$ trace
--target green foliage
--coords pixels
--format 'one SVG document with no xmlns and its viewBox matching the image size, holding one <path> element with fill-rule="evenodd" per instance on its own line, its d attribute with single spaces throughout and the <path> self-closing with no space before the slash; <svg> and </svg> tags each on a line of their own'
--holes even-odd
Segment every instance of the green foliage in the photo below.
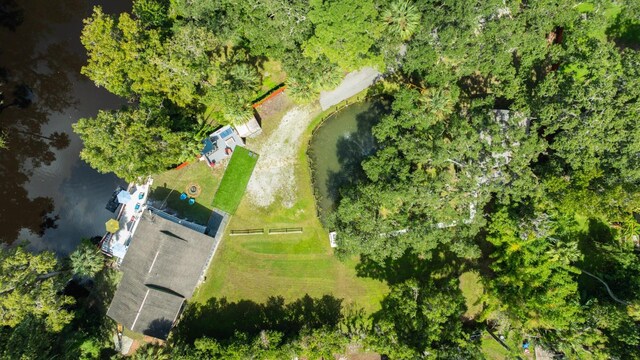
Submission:
<svg viewBox="0 0 640 360">
<path fill-rule="evenodd" d="M 315 60 L 322 54 L 330 61 L 336 64 L 345 71 L 355 70 L 368 65 L 377 65 L 381 62 L 373 51 L 374 44 L 381 36 L 382 27 L 377 9 L 374 2 L 370 0 L 363 0 L 356 2 L 345 0 L 333 0 L 329 1 L 314 0 L 310 2 L 310 10 L 308 16 L 314 26 L 313 36 L 307 40 L 303 46 L 305 56 Z"/>
<path fill-rule="evenodd" d="M 105 264 L 104 256 L 96 246 L 91 243 L 88 239 L 84 239 L 80 245 L 69 257 L 74 274 L 92 278 L 104 268 Z"/>
<path fill-rule="evenodd" d="M 576 276 L 580 272 L 573 266 L 581 257 L 578 247 L 576 235 L 571 228 L 572 224 L 565 219 L 554 219 L 545 213 L 535 213 L 530 217 L 524 214 L 509 214 L 507 210 L 502 209 L 493 215 L 487 239 L 496 247 L 492 255 L 495 278 L 489 282 L 489 293 L 494 296 L 500 310 L 504 312 L 527 331 L 542 329 L 567 330 L 580 321 Z M 487 313 L 496 309 L 492 306 L 488 306 Z"/>
<path fill-rule="evenodd" d="M 151 344 L 147 344 L 135 352 L 131 358 L 137 360 L 168 360 L 171 358 L 167 350 L 163 349 L 162 347 L 158 347 Z"/>
<path fill-rule="evenodd" d="M 125 24 L 131 25 L 131 21 L 123 21 L 121 26 L 112 16 L 105 15 L 100 7 L 96 7 L 91 18 L 85 19 L 81 40 L 89 55 L 88 64 L 82 69 L 82 73 L 88 76 L 98 86 L 104 87 L 110 92 L 123 97 L 131 97 L 131 81 L 127 75 L 128 59 L 136 57 L 131 48 L 122 48 L 117 38 L 124 37 Z M 126 19 L 131 19 L 127 16 L 122 17 Z M 130 30 L 126 32 L 130 35 Z"/>
<path fill-rule="evenodd" d="M 392 286 L 389 295 L 382 301 L 382 308 L 374 317 L 374 336 L 370 340 L 377 351 L 387 354 L 392 358 L 405 359 L 418 358 L 425 354 L 433 353 L 452 345 L 463 344 L 466 340 L 462 328 L 462 324 L 458 319 L 465 313 L 464 299 L 455 281 L 442 281 L 438 283 L 428 279 L 426 283 L 413 280 L 408 281 Z"/>
<path fill-rule="evenodd" d="M 46 327 L 41 319 L 29 315 L 23 318 L 16 326 L 12 327 L 3 326 L 0 330 L 0 358 L 5 359 L 47 359 L 52 357 L 55 352 L 53 348 L 54 338 L 50 332 L 48 332 Z"/>
<path fill-rule="evenodd" d="M 288 75 L 287 80 L 287 94 L 299 103 L 308 103 L 316 100 L 321 91 L 331 89 L 339 85 L 343 78 L 343 74 L 338 67 L 330 62 L 323 56 L 314 61 L 314 60 L 304 57 L 300 57 L 290 54 L 285 57 L 285 61 L 283 65 Z"/>
<path fill-rule="evenodd" d="M 142 23 L 149 27 L 158 28 L 168 25 L 169 20 L 168 15 L 169 1 L 165 0 L 135 0 L 133 3 L 132 12 Z"/>
<path fill-rule="evenodd" d="M 301 44 L 312 35 L 312 23 L 307 17 L 309 5 L 307 0 L 267 0 L 251 4 L 247 3 L 242 3 L 245 18 L 237 23 L 240 28 L 239 32 L 247 39 L 250 49 L 253 54 L 266 56 L 271 59 L 283 59 L 290 52 L 298 52 Z"/>
<path fill-rule="evenodd" d="M 75 302 L 72 298 L 59 293 L 63 285 L 55 276 L 60 269 L 53 253 L 45 252 L 36 255 L 26 251 L 21 247 L 10 249 L 0 248 L 0 326 L 16 327 L 21 324 L 26 318 L 31 317 L 42 320 L 48 330 L 55 332 L 59 331 L 73 319 L 73 314 L 66 308 Z"/>
<path fill-rule="evenodd" d="M 616 335 L 609 324 L 592 318 L 586 300 L 612 301 L 600 284 L 592 285 L 581 276 L 579 266 L 606 277 L 622 298 L 635 304 L 640 294 L 637 283 L 637 255 L 632 250 L 638 224 L 634 216 L 638 208 L 637 176 L 638 144 L 638 51 L 621 48 L 599 34 L 611 24 L 618 7 L 606 2 L 589 9 L 587 17 L 571 1 L 536 1 L 523 8 L 517 2 L 487 1 L 456 1 L 438 5 L 422 4 L 420 25 L 409 42 L 392 104 L 393 111 L 373 129 L 381 148 L 362 164 L 369 181 L 342 190 L 342 199 L 331 223 L 338 230 L 339 252 L 361 254 L 384 267 L 410 250 L 425 259 L 436 260 L 443 249 L 478 266 L 485 285 L 484 320 L 502 316 L 520 334 L 536 334 L 545 347 L 564 352 L 568 356 L 594 358 L 629 356 L 635 344 L 628 325 L 621 325 Z M 573 220 L 585 216 L 611 230 L 595 234 L 591 226 L 586 230 Z M 398 357 L 411 357 L 411 342 L 398 340 Z M 627 309 L 614 315 L 620 325 L 634 322 Z M 412 322 L 398 327 L 418 334 Z M 391 6 L 382 19 L 391 18 Z"/>
<path fill-rule="evenodd" d="M 205 337 L 197 339 L 193 344 L 176 344 L 170 348 L 165 348 L 148 345 L 134 353 L 133 359 L 178 359 L 182 360 L 201 359 L 228 359 L 232 360 L 255 359 L 285 359 L 292 358 L 315 359 L 327 359 L 332 358 L 337 354 L 345 354 L 347 339 L 341 333 L 327 329 L 310 330 L 304 330 L 297 336 L 292 339 L 285 339 L 282 333 L 271 331 L 263 331 L 254 338 L 243 333 L 236 333 L 234 337 L 225 341 L 219 341 L 215 339 Z"/>
<path fill-rule="evenodd" d="M 196 56 L 203 51 L 208 51 L 211 41 L 206 33 L 194 31 L 187 27 L 185 33 L 179 32 L 175 38 L 167 39 L 157 29 L 145 29 L 143 24 L 126 13 L 121 14 L 117 19 L 103 13 L 100 7 L 96 7 L 91 18 L 85 19 L 85 26 L 82 32 L 81 41 L 87 50 L 89 58 L 87 65 L 82 68 L 82 73 L 86 75 L 98 85 L 117 95 L 128 98 L 140 98 L 143 103 L 160 99 L 167 98 L 180 107 L 187 107 L 194 104 L 197 93 L 197 85 L 208 77 L 202 66 L 202 56 Z"/>
<path fill-rule="evenodd" d="M 129 182 L 145 176 L 165 170 L 172 165 L 180 163 L 193 156 L 195 152 L 195 146 L 187 133 L 181 132 L 173 132 L 163 124 L 167 122 L 161 114 L 135 109 L 124 109 L 119 111 L 100 111 L 96 118 L 89 118 L 81 119 L 73 126 L 74 130 L 84 142 L 84 147 L 80 154 L 81 158 L 101 173 L 112 172 Z"/>
</svg>

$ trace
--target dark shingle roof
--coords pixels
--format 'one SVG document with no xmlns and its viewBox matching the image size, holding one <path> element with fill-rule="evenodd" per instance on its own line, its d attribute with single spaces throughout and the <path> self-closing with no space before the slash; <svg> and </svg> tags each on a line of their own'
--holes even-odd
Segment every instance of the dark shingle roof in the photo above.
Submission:
<svg viewBox="0 0 640 360">
<path fill-rule="evenodd" d="M 147 210 L 139 223 L 121 267 L 124 274 L 108 311 L 107 315 L 132 330 L 162 339 L 166 339 L 185 299 L 190 299 L 214 248 L 215 239 L 154 214 Z"/>
</svg>

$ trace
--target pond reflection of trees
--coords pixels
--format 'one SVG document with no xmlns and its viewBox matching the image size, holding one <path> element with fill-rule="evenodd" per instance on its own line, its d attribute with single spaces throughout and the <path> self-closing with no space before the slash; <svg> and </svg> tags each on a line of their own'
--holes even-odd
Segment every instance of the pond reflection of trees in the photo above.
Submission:
<svg viewBox="0 0 640 360">
<path fill-rule="evenodd" d="M 81 4 L 76 1 L 23 1 L 19 4 L 13 0 L 0 0 L 0 131 L 6 137 L 6 149 L 0 150 L 0 194 L 2 198 L 0 209 L 0 240 L 10 243 L 16 240 L 21 229 L 25 228 L 41 236 L 47 228 L 56 227 L 57 216 L 52 215 L 54 208 L 53 200 L 48 197 L 30 198 L 25 186 L 36 167 L 51 164 L 55 159 L 54 149 L 63 149 L 69 145 L 69 135 L 61 132 L 43 133 L 43 129 L 52 113 L 62 111 L 75 105 L 74 100 L 71 96 L 72 78 L 83 60 L 71 51 L 67 43 L 46 43 L 46 37 L 56 23 L 67 21 Z M 25 9 L 36 9 L 36 14 L 25 15 Z"/>
<path fill-rule="evenodd" d="M 331 200 L 334 206 L 337 206 L 341 197 L 341 192 L 349 189 L 355 186 L 366 178 L 366 176 L 362 168 L 362 162 L 376 151 L 377 147 L 376 141 L 372 133 L 373 128 L 388 111 L 386 103 L 382 101 L 372 103 L 370 108 L 356 116 L 357 127 L 356 131 L 338 139 L 337 146 L 337 155 L 340 166 L 339 171 L 330 171 L 328 175 L 326 186 L 328 191 L 328 196 Z"/>
</svg>

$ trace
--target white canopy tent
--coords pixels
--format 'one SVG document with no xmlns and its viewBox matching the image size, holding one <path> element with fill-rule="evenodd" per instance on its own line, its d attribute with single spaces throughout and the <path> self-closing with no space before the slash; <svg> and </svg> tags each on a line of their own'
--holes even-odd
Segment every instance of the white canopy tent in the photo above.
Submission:
<svg viewBox="0 0 640 360">
<path fill-rule="evenodd" d="M 123 190 L 117 195 L 117 199 L 120 204 L 125 204 L 131 201 L 131 195 L 128 191 L 124 190 Z"/>
</svg>

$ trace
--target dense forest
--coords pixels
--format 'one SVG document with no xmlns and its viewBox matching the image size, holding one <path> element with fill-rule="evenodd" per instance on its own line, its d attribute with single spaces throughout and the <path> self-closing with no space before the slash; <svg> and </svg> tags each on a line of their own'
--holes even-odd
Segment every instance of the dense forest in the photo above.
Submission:
<svg viewBox="0 0 640 360">
<path fill-rule="evenodd" d="M 640 191 L 640 1 L 617 1 L 381 0 L 134 0 L 132 14 L 106 15 L 98 7 L 86 22 L 81 38 L 89 57 L 82 73 L 104 88 L 128 100 L 129 105 L 117 111 L 102 111 L 94 118 L 81 119 L 74 128 L 85 144 L 81 156 L 94 168 L 130 180 L 157 172 L 194 156 L 200 138 L 218 124 L 240 123 L 252 115 L 251 103 L 277 84 L 270 82 L 269 64 L 277 63 L 286 76 L 287 94 L 298 103 L 314 102 L 322 90 L 334 88 L 348 72 L 370 65 L 386 75 L 369 92 L 392 99 L 391 112 L 373 129 L 380 149 L 362 163 L 367 178 L 343 190 L 339 207 L 328 221 L 340 233 L 338 256 L 360 255 L 359 273 L 390 284 L 379 311 L 368 317 L 354 310 L 328 322 L 312 321 L 293 333 L 268 325 L 215 338 L 177 336 L 163 348 L 142 348 L 134 357 L 160 359 L 329 358 L 354 342 L 393 359 L 463 359 L 484 358 L 474 334 L 500 325 L 568 359 L 640 359 Z M 3 250 L 0 274 L 0 353 L 3 358 L 49 358 L 58 353 L 71 358 L 109 357 L 109 336 L 98 301 L 69 307 L 70 299 L 55 292 L 55 277 L 46 274 L 72 268 L 49 258 L 32 257 L 24 252 Z M 464 317 L 467 305 L 458 285 L 461 273 L 471 271 L 480 275 L 482 312 L 472 320 Z M 35 298 L 43 300 L 40 307 L 18 306 Z"/>
</svg>

